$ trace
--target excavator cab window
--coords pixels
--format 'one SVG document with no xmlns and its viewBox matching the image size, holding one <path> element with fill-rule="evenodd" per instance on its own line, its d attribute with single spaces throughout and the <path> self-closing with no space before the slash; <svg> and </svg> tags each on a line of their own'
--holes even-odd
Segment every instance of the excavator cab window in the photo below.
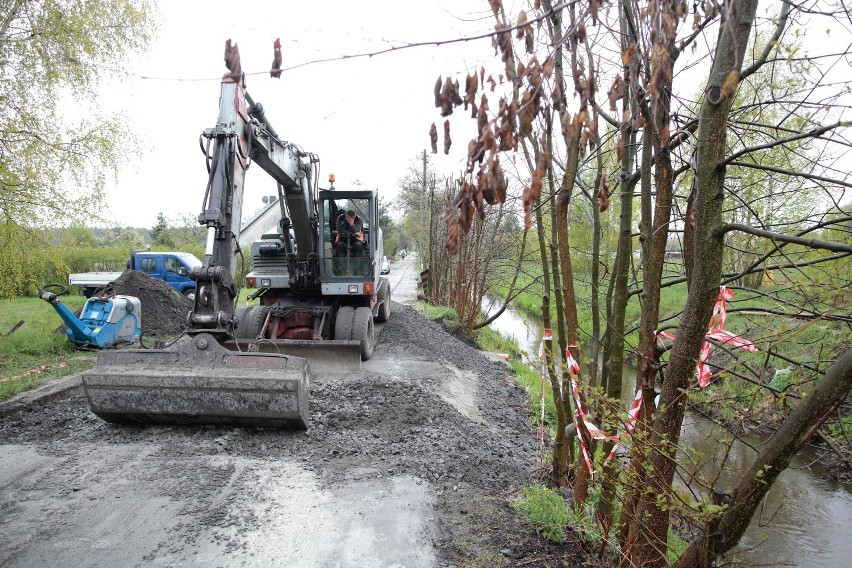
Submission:
<svg viewBox="0 0 852 568">
<path fill-rule="evenodd" d="M 323 214 L 325 221 L 323 228 L 325 273 L 334 276 L 370 276 L 370 270 L 370 209 L 369 198 L 353 198 L 351 199 L 330 199 L 323 201 Z"/>
</svg>

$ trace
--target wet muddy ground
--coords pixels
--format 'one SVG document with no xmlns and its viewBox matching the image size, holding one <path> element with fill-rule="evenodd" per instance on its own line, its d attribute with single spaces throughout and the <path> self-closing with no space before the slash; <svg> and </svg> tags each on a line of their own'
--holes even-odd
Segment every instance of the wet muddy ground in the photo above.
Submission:
<svg viewBox="0 0 852 568">
<path fill-rule="evenodd" d="M 510 504 L 531 481 L 539 447 L 530 424 L 526 396 L 500 362 L 458 340 L 405 305 L 394 303 L 390 321 L 383 326 L 374 357 L 356 375 L 312 377 L 310 403 L 311 422 L 307 432 L 224 427 L 113 426 L 92 415 L 79 388 L 57 400 L 34 405 L 0 422 L 0 566 L 76 565 L 81 566 L 447 566 L 560 565 L 566 550 L 540 557 L 543 546 L 532 527 L 515 515 Z M 409 297 L 411 284 L 391 269 L 396 299 Z"/>
</svg>

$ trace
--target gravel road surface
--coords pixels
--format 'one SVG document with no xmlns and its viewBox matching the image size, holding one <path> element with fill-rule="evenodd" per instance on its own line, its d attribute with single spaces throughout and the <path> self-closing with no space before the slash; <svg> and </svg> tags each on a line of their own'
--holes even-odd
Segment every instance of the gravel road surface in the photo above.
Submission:
<svg viewBox="0 0 852 568">
<path fill-rule="evenodd" d="M 390 266 L 394 301 L 390 321 L 382 327 L 375 353 L 358 374 L 343 376 L 313 376 L 311 380 L 309 429 L 305 432 L 225 427 L 116 426 L 93 416 L 79 387 L 56 400 L 34 403 L 0 422 L 0 566 L 359 566 L 460 566 L 471 560 L 493 566 L 518 564 L 535 532 L 515 517 L 508 503 L 530 479 L 538 448 L 529 422 L 525 393 L 513 384 L 504 364 L 463 343 L 401 302 L 414 298 L 417 270 L 411 256 Z"/>
</svg>

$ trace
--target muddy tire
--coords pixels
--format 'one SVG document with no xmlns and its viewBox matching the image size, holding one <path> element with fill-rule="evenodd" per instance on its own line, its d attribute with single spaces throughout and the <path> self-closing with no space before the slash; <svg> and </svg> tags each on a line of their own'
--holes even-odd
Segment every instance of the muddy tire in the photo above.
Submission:
<svg viewBox="0 0 852 568">
<path fill-rule="evenodd" d="M 355 311 L 353 323 L 353 335 L 351 338 L 360 342 L 361 359 L 365 361 L 370 359 L 373 353 L 374 347 L 374 325 L 372 312 L 369 307 L 358 307 Z"/>
<path fill-rule="evenodd" d="M 386 279 L 381 279 L 379 289 L 377 296 L 377 299 L 380 304 L 375 318 L 377 322 L 382 323 L 387 322 L 389 318 L 391 309 L 390 305 L 391 299 L 391 293 L 390 282 Z"/>
<path fill-rule="evenodd" d="M 195 288 L 189 288 L 184 290 L 183 295 L 188 299 L 193 302 L 194 302 L 196 290 Z"/>
<path fill-rule="evenodd" d="M 334 339 L 337 340 L 349 340 L 353 339 L 352 334 L 353 324 L 353 320 L 355 312 L 354 308 L 350 306 L 343 306 L 338 309 L 336 317 Z"/>
<path fill-rule="evenodd" d="M 247 339 L 245 332 L 247 328 L 247 321 L 249 313 L 253 310 L 255 306 L 242 306 L 237 308 L 234 315 L 237 322 L 234 333 L 236 339 Z"/>
<path fill-rule="evenodd" d="M 249 306 L 244 308 L 239 308 L 236 313 L 239 320 L 238 326 L 235 330 L 235 338 L 240 339 L 256 340 L 261 332 L 266 321 L 269 310 L 268 306 Z M 242 309 L 246 311 L 241 313 Z"/>
</svg>

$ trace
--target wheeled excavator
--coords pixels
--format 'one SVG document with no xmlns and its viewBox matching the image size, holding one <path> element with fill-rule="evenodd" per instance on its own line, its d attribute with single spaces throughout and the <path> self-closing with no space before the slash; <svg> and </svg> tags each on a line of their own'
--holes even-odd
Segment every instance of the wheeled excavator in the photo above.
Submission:
<svg viewBox="0 0 852 568">
<path fill-rule="evenodd" d="M 372 355 L 375 341 L 374 321 L 388 321 L 391 303 L 389 280 L 380 276 L 383 246 L 379 218 L 377 190 L 335 190 L 332 175 L 329 189 L 318 189 L 320 158 L 281 138 L 269 122 L 262 104 L 254 102 L 246 90 L 244 75 L 225 75 L 222 81 L 218 123 L 203 132 L 200 139 L 209 173 L 199 222 L 208 228 L 203 263 L 190 274 L 197 284 L 193 308 L 188 315 L 185 333 L 170 347 L 159 349 L 127 349 L 100 353 L 95 367 L 82 378 L 92 412 L 110 422 L 225 424 L 259 427 L 307 428 L 309 420 L 309 381 L 312 373 L 353 372 Z M 250 166 L 257 166 L 276 181 L 281 218 L 276 229 L 251 245 L 251 270 L 244 279 L 256 304 L 238 307 L 237 268 L 243 253 L 239 247 L 245 175 Z M 359 219 L 357 235 L 341 220 L 348 211 Z"/>
</svg>

